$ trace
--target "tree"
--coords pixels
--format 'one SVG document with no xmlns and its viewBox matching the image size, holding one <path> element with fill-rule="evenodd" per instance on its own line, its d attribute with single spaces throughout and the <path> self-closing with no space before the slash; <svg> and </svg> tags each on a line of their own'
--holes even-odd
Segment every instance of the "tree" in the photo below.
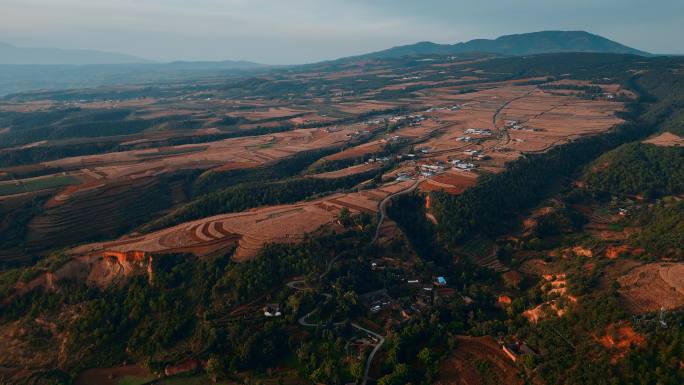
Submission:
<svg viewBox="0 0 684 385">
<path fill-rule="evenodd" d="M 223 362 L 216 356 L 212 356 L 212 357 L 208 359 L 205 370 L 206 370 L 207 375 L 211 378 L 212 382 L 216 383 L 219 376 L 220 377 L 225 376 L 225 366 Z"/>
<path fill-rule="evenodd" d="M 427 346 L 420 351 L 418 355 L 418 360 L 419 358 L 420 362 L 427 366 L 428 366 L 432 363 L 433 359 L 433 355 L 431 351 Z"/>
<path fill-rule="evenodd" d="M 350 211 L 347 207 L 343 207 L 340 211 L 338 215 L 338 219 L 341 224 L 346 227 L 351 223 L 350 218 Z"/>
<path fill-rule="evenodd" d="M 405 385 L 409 377 L 409 369 L 407 365 L 402 363 L 395 366 L 393 372 L 380 378 L 378 382 L 379 385 Z"/>
</svg>

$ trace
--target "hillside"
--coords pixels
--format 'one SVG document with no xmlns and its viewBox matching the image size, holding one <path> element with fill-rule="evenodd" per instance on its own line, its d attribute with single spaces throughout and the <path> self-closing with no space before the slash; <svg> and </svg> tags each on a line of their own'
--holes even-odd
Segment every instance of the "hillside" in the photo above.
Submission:
<svg viewBox="0 0 684 385">
<path fill-rule="evenodd" d="M 371 59 L 395 58 L 405 56 L 432 55 L 446 55 L 473 52 L 489 53 L 503 55 L 516 56 L 549 53 L 570 52 L 591 52 L 602 53 L 631 54 L 643 56 L 650 56 L 651 54 L 618 43 L 597 35 L 582 31 L 544 31 L 538 32 L 502 36 L 496 39 L 479 39 L 453 44 L 438 44 L 430 42 L 420 42 L 415 44 L 395 47 L 381 51 L 355 57 L 355 59 L 364 58 Z"/>
</svg>

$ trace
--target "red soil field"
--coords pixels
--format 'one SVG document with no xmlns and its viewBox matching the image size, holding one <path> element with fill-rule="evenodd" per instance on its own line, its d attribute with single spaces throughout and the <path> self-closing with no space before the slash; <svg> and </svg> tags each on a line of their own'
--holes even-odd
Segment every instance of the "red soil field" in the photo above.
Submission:
<svg viewBox="0 0 684 385">
<path fill-rule="evenodd" d="M 617 279 L 620 286 L 619 292 L 627 308 L 634 313 L 644 313 L 656 311 L 662 308 L 669 310 L 680 308 L 684 306 L 684 264 L 678 263 L 652 263 L 637 267 Z"/>
<path fill-rule="evenodd" d="M 668 132 L 664 132 L 664 133 L 648 139 L 643 142 L 648 143 L 660 146 L 674 146 L 678 147 L 680 146 L 684 146 L 684 137 L 679 136 Z"/>
<path fill-rule="evenodd" d="M 438 379 L 433 385 L 481 385 L 497 383 L 509 385 L 524 384 L 523 380 L 518 377 L 519 370 L 493 338 L 489 337 L 465 337 L 458 337 L 457 348 L 449 357 L 444 360 L 440 366 Z M 487 371 L 480 371 L 477 366 L 486 361 L 487 365 Z"/>
<path fill-rule="evenodd" d="M 313 233 L 324 227 L 337 226 L 336 221 L 341 209 L 346 206 L 352 213 L 365 212 L 376 212 L 379 201 L 390 194 L 404 189 L 413 182 L 402 182 L 376 189 L 347 194 L 338 194 L 317 200 L 287 205 L 264 207 L 238 213 L 220 215 L 186 223 L 145 235 L 121 239 L 117 241 L 97 243 L 81 246 L 71 251 L 77 255 L 96 255 L 106 251 L 117 251 L 122 252 L 136 250 L 155 253 L 160 252 L 191 252 L 199 256 L 210 255 L 221 250 L 225 250 L 232 245 L 238 245 L 234 260 L 241 261 L 252 259 L 265 243 L 287 243 L 300 241 L 306 233 Z"/>
<path fill-rule="evenodd" d="M 477 180 L 477 175 L 471 172 L 451 170 L 436 176 L 421 183 L 420 190 L 426 192 L 441 190 L 451 194 L 460 194 L 469 187 L 473 186 Z"/>
<path fill-rule="evenodd" d="M 380 167 L 377 163 L 365 163 L 349 167 L 339 170 L 328 172 L 312 175 L 311 177 L 315 178 L 326 179 L 334 179 L 348 176 L 376 169 Z"/>
</svg>

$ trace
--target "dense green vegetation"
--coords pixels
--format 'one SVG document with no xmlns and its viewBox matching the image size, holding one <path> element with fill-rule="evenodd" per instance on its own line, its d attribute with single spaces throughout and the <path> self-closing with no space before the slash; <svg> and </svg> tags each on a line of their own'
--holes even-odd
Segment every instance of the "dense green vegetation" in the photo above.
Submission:
<svg viewBox="0 0 684 385">
<path fill-rule="evenodd" d="M 590 190 L 604 196 L 610 196 L 641 195 L 647 198 L 655 198 L 663 196 L 684 193 L 684 148 L 656 146 L 651 144 L 633 143 L 621 147 L 598 158 L 591 166 L 586 178 Z"/>
<path fill-rule="evenodd" d="M 684 258 L 684 202 L 660 202 L 657 206 L 643 210 L 635 221 L 637 226 L 641 227 L 641 231 L 634 236 L 637 245 L 643 247 L 653 255 L 660 257 L 668 257 L 681 259 Z"/>
<path fill-rule="evenodd" d="M 305 177 L 298 177 L 268 182 L 246 182 L 201 196 L 175 210 L 171 213 L 145 226 L 144 231 L 152 231 L 188 221 L 214 215 L 241 211 L 258 206 L 291 203 L 303 200 L 313 196 L 351 188 L 363 181 L 371 179 L 381 172 L 375 170 L 335 179 L 324 179 Z"/>
<path fill-rule="evenodd" d="M 333 153 L 337 150 L 331 147 L 330 149 L 315 150 L 297 153 L 290 157 L 280 160 L 275 163 L 256 168 L 246 169 L 240 169 L 228 171 L 209 171 L 201 175 L 195 182 L 193 186 L 193 195 L 198 196 L 242 183 L 261 181 L 270 181 L 290 177 L 300 173 L 320 158 Z"/>
<path fill-rule="evenodd" d="M 35 198 L 22 203 L 18 207 L 6 208 L 0 206 L 0 247 L 3 249 L 10 249 L 22 246 L 25 239 L 26 228 L 34 216 L 43 211 L 43 206 L 46 200 L 45 198 Z M 0 267 L 4 267 L 6 262 L 4 260 Z"/>
<path fill-rule="evenodd" d="M 586 219 L 578 212 L 567 207 L 563 207 L 554 210 L 547 214 L 541 216 L 537 218 L 536 225 L 533 230 L 534 236 L 538 238 L 542 238 L 579 231 L 586 222 Z"/>
<path fill-rule="evenodd" d="M 123 109 L 113 110 L 90 111 L 78 109 L 66 109 L 62 110 L 34 113 L 14 113 L 6 118 L 10 132 L 1 138 L 0 145 L 5 146 L 14 146 L 44 140 L 51 140 L 81 137 L 96 137 L 131 134 L 145 130 L 160 122 L 153 120 L 132 119 L 128 118 L 132 111 Z"/>
<path fill-rule="evenodd" d="M 154 369 L 162 368 L 168 362 L 177 362 L 188 357 L 220 357 L 227 374 L 237 370 L 264 368 L 285 357 L 293 350 L 283 319 L 268 319 L 261 316 L 258 308 L 245 315 L 233 318 L 229 310 L 271 291 L 283 304 L 287 298 L 282 282 L 287 277 L 321 271 L 337 250 L 349 249 L 349 233 L 308 240 L 296 246 L 272 245 L 265 247 L 254 260 L 239 264 L 231 263 L 228 256 L 209 260 L 200 260 L 188 255 L 177 254 L 155 256 L 153 262 L 153 276 L 138 275 L 125 284 L 102 291 L 79 283 L 62 282 L 57 292 L 34 291 L 2 307 L 1 317 L 3 321 L 29 316 L 56 316 L 66 309 L 78 306 L 80 317 L 66 325 L 69 334 L 70 369 L 115 365 L 128 357 L 147 363 Z M 3 275 L 3 280 L 11 281 L 18 278 Z M 288 309 L 296 314 L 297 308 Z"/>
<path fill-rule="evenodd" d="M 679 313 L 671 316 L 666 319 L 668 327 L 650 331 L 648 340 L 643 348 L 631 351 L 618 367 L 617 371 L 624 384 L 652 385 L 650 384 L 675 385 L 684 383 L 684 372 L 680 364 L 684 348 L 684 316 Z"/>
</svg>

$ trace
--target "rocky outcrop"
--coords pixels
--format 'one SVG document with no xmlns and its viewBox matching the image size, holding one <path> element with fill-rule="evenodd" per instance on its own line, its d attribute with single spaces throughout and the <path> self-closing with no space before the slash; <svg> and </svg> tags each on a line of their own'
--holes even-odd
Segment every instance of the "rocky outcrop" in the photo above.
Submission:
<svg viewBox="0 0 684 385">
<path fill-rule="evenodd" d="M 129 251 L 125 252 L 111 251 L 105 251 L 99 253 L 75 257 L 70 260 L 54 271 L 46 271 L 28 282 L 21 282 L 16 285 L 12 295 L 4 299 L 2 303 L 7 303 L 17 296 L 20 296 L 33 290 L 39 288 L 49 291 L 57 290 L 61 281 L 68 280 L 83 282 L 90 286 L 105 288 L 122 283 L 132 276 L 138 274 L 146 274 L 152 283 L 153 271 L 153 256 L 143 251 Z"/>
</svg>

